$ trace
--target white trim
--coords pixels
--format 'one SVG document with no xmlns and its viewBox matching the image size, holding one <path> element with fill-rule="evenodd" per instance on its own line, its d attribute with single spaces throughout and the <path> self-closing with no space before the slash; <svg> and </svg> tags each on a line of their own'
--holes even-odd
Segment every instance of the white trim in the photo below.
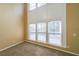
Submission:
<svg viewBox="0 0 79 59">
<path fill-rule="evenodd" d="M 79 54 L 68 51 L 60 49 L 54 47 L 50 47 L 53 49 L 60 50 L 58 51 L 63 51 L 67 53 L 73 54 L 74 55 L 78 55 L 79 57 Z M 9 46 L 2 49 L 0 49 L 0 51 L 3 51 L 7 49 L 17 45 L 23 42 L 25 41 L 23 41 L 21 41 L 17 43 Z M 31 41 L 25 40 L 26 41 L 24 42 L 29 42 L 35 44 L 36 44 L 47 47 L 49 48 L 48 46 L 36 43 Z"/>
<path fill-rule="evenodd" d="M 27 42 L 39 45 L 49 48 L 54 49 L 61 51 L 68 53 L 79 56 L 79 54 L 68 51 L 61 49 L 50 46 L 50 47 L 44 44 L 41 44 L 34 42 L 27 40 L 25 41 Z"/>
<path fill-rule="evenodd" d="M 9 46 L 2 49 L 0 49 L 0 52 L 12 47 L 17 45 L 25 41 L 21 41 L 19 42 L 18 42 L 14 44 Z"/>
</svg>

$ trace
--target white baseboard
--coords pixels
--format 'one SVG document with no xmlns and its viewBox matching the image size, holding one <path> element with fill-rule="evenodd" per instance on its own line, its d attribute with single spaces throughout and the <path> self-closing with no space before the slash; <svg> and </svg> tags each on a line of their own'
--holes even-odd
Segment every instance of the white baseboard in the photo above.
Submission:
<svg viewBox="0 0 79 59">
<path fill-rule="evenodd" d="M 17 45 L 25 41 L 21 41 L 19 42 L 18 42 L 15 44 L 9 46 L 2 49 L 0 49 L 0 51 L 3 51 L 7 49 Z"/>
<path fill-rule="evenodd" d="M 54 47 L 50 47 L 53 49 L 55 49 L 61 51 L 68 53 L 79 56 L 79 54 L 68 51 L 60 49 Z M 21 41 L 17 43 L 10 46 L 4 48 L 0 50 L 1 51 L 3 51 L 7 49 L 17 45 L 25 41 Z M 40 44 L 30 41 L 29 42 L 28 40 L 24 42 L 28 42 L 39 45 L 50 48 L 48 46 Z"/>
<path fill-rule="evenodd" d="M 30 41 L 27 40 L 26 42 L 27 42 L 39 45 L 49 48 L 54 49 L 65 52 L 71 54 L 79 56 L 79 54 L 68 51 L 61 49 L 50 46 L 52 47 L 50 47 L 44 44 L 45 45 L 37 43 Z"/>
</svg>

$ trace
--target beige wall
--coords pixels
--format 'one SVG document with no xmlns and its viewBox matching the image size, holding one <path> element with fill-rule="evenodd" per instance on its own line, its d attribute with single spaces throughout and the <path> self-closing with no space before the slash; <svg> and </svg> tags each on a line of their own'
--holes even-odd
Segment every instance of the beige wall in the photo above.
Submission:
<svg viewBox="0 0 79 59">
<path fill-rule="evenodd" d="M 73 4 L 75 3 L 71 4 L 67 4 L 67 37 L 69 48 L 70 46 L 69 50 L 72 50 L 74 52 L 79 53 L 79 25 L 78 27 L 79 23 L 79 3 Z M 74 34 L 76 34 L 75 38 L 74 35 Z"/>
<path fill-rule="evenodd" d="M 14 44 L 23 40 L 23 34 L 24 36 L 23 29 L 24 31 L 23 25 L 22 21 L 23 23 L 23 4 L 0 4 L 0 49 L 7 47 Z"/>
</svg>

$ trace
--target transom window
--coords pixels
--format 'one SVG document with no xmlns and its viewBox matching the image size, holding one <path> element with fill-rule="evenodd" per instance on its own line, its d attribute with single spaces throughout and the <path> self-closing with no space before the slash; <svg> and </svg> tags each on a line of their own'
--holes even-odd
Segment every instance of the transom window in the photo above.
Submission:
<svg viewBox="0 0 79 59">
<path fill-rule="evenodd" d="M 29 4 L 30 8 L 30 11 L 42 6 L 46 4 L 47 3 L 31 3 Z"/>
</svg>

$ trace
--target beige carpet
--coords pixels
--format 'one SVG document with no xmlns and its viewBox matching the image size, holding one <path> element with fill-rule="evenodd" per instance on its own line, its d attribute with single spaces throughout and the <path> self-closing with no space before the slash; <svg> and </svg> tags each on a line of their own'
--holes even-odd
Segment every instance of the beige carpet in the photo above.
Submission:
<svg viewBox="0 0 79 59">
<path fill-rule="evenodd" d="M 25 43 L 22 43 L 18 45 L 8 49 L 4 51 L 2 51 L 0 52 L 0 56 L 74 56 L 74 55 L 62 52 L 52 49 L 47 48 L 40 46 L 29 43 L 23 42 Z"/>
</svg>

